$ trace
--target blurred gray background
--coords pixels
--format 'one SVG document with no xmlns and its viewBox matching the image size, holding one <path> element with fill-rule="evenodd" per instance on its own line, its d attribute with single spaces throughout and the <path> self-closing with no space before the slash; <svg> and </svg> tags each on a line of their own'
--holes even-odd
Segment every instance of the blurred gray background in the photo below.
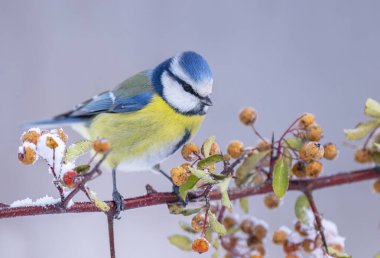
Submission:
<svg viewBox="0 0 380 258">
<path fill-rule="evenodd" d="M 363 104 L 368 96 L 380 100 L 380 1 L 207 1 L 202 0 L 186 1 L 2 1 L 0 3 L 0 82 L 1 92 L 0 111 L 1 159 L 0 200 L 7 203 L 28 197 L 35 199 L 46 194 L 57 196 L 46 167 L 42 162 L 30 167 L 23 166 L 16 160 L 21 130 L 18 126 L 21 122 L 55 115 L 96 94 L 112 87 L 134 73 L 150 67 L 183 50 L 194 50 L 204 55 L 212 68 L 215 80 L 213 97 L 214 105 L 195 140 L 198 144 L 209 135 L 216 135 L 223 148 L 232 139 L 242 139 L 247 145 L 256 143 L 257 139 L 250 131 L 238 122 L 237 113 L 243 106 L 250 105 L 258 110 L 257 128 L 268 138 L 272 132 L 279 134 L 298 116 L 305 112 L 314 113 L 325 131 L 325 141 L 333 141 L 341 148 L 340 157 L 336 162 L 325 162 L 325 175 L 360 168 L 353 160 L 353 150 L 342 145 L 344 140 L 343 129 L 352 127 L 363 118 Z M 109 257 L 106 217 L 100 214 L 91 214 L 42 216 L 0 220 L 0 258 L 88 257 Z M 326 217 L 336 222 L 342 235 L 347 237 L 347 251 L 355 257 L 372 257 L 380 248 L 380 197 L 371 193 L 371 181 L 316 192 L 317 204 Z M 178 220 L 182 218 L 169 215 L 164 205 L 125 212 L 122 220 L 116 222 L 117 257 L 199 257 L 193 253 L 185 253 L 170 245 L 166 238 L 169 234 L 179 233 Z M 261 196 L 250 198 L 251 214 L 268 222 L 272 231 L 284 224 L 290 226 L 294 218 L 293 205 L 297 193 L 288 193 L 283 207 L 272 211 L 263 208 Z M 144 194 L 144 184 L 150 183 L 158 190 L 170 190 L 170 185 L 162 176 L 147 173 L 119 175 L 119 186 L 124 196 L 128 197 Z M 90 184 L 102 199 L 109 199 L 111 194 L 111 177 L 108 173 Z M 283 257 L 280 247 L 269 244 L 267 257 Z M 163 165 L 166 170 L 181 162 L 177 154 Z M 69 131 L 70 141 L 79 139 L 75 132 Z M 210 257 L 210 252 L 201 257 Z"/>
</svg>

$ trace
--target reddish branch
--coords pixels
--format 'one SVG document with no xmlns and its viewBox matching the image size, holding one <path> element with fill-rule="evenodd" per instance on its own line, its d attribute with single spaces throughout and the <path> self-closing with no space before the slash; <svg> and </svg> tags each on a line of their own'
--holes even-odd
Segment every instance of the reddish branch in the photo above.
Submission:
<svg viewBox="0 0 380 258">
<path fill-rule="evenodd" d="M 316 179 L 306 180 L 291 180 L 289 184 L 289 190 L 307 191 L 311 192 L 318 189 L 351 183 L 378 178 L 380 178 L 380 168 L 368 168 L 351 172 L 335 174 L 336 175 L 321 177 Z M 72 213 L 95 212 L 100 212 L 92 202 L 77 202 L 69 208 L 63 208 L 59 205 L 51 205 L 44 207 L 37 206 L 25 207 L 11 208 L 4 204 L 0 205 L 0 218 L 7 218 L 23 216 L 28 216 L 52 214 Z M 124 209 L 126 210 L 156 205 L 174 203 L 179 201 L 177 196 L 173 193 L 167 192 L 150 192 L 145 195 L 124 200 Z M 259 186 L 243 188 L 244 189 L 234 188 L 229 191 L 230 200 L 233 200 L 249 196 L 257 195 L 272 192 L 272 186 L 270 181 Z M 219 191 L 211 191 L 209 195 L 210 200 L 217 200 L 221 198 L 221 195 Z M 189 201 L 192 202 L 199 201 L 198 194 L 193 192 L 189 194 Z M 106 201 L 113 211 L 114 205 L 112 201 Z"/>
</svg>

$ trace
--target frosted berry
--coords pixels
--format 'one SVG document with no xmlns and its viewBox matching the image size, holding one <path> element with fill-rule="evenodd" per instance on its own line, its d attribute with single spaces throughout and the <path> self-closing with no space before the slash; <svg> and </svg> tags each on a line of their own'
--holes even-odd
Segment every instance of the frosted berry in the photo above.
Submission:
<svg viewBox="0 0 380 258">
<path fill-rule="evenodd" d="M 226 216 L 223 220 L 223 225 L 224 225 L 226 229 L 230 229 L 234 227 L 237 223 L 236 219 L 230 216 Z"/>
<path fill-rule="evenodd" d="M 199 253 L 203 253 L 208 251 L 209 249 L 209 243 L 205 238 L 201 237 L 194 240 L 192 244 L 192 250 Z"/>
<path fill-rule="evenodd" d="M 338 153 L 338 151 L 335 144 L 332 143 L 328 143 L 323 146 L 324 148 L 324 158 L 328 160 L 331 160 L 335 159 Z"/>
<path fill-rule="evenodd" d="M 69 188 L 76 188 L 77 186 L 76 178 L 78 175 L 79 174 L 75 171 L 67 171 L 69 172 L 65 172 L 62 178 L 62 180 L 65 186 Z"/>
<path fill-rule="evenodd" d="M 247 108 L 242 109 L 239 114 L 239 118 L 241 122 L 245 125 L 250 125 L 254 123 L 256 121 L 257 117 L 257 113 L 254 109 L 250 107 L 245 107 Z"/>
<path fill-rule="evenodd" d="M 18 154 L 18 158 L 21 163 L 25 165 L 30 165 L 34 163 L 37 159 L 37 154 L 33 147 L 25 146 L 27 147 L 20 147 L 20 150 Z"/>
<path fill-rule="evenodd" d="M 309 239 L 305 239 L 302 243 L 302 246 L 304 250 L 306 253 L 310 253 L 316 249 L 316 246 L 313 240 Z"/>
<path fill-rule="evenodd" d="M 304 144 L 299 151 L 300 159 L 304 161 L 308 161 L 312 159 L 320 159 L 322 158 L 324 154 L 324 150 L 320 143 L 313 141 L 311 141 Z"/>
<path fill-rule="evenodd" d="M 235 159 L 239 157 L 244 151 L 244 146 L 242 142 L 238 141 L 235 140 L 235 141 L 230 142 L 227 148 L 227 152 L 231 157 Z"/>
<path fill-rule="evenodd" d="M 311 125 L 315 122 L 315 118 L 314 115 L 308 113 L 304 113 L 306 114 L 303 114 L 299 121 L 299 127 L 301 128 L 305 128 Z"/>
<path fill-rule="evenodd" d="M 93 148 L 96 153 L 104 154 L 108 152 L 110 149 L 111 145 L 109 141 L 105 139 L 96 139 L 93 144 Z"/>
<path fill-rule="evenodd" d="M 297 177 L 298 178 L 303 178 L 307 176 L 306 171 L 306 166 L 304 162 L 300 161 L 299 161 L 295 163 L 292 168 L 293 175 Z"/>
<path fill-rule="evenodd" d="M 197 145 L 193 143 L 188 143 L 184 145 L 181 151 L 181 153 L 184 159 L 188 161 L 193 161 L 198 158 L 199 153 L 199 149 Z"/>
<path fill-rule="evenodd" d="M 242 231 L 243 232 L 247 234 L 251 234 L 253 233 L 252 229 L 253 231 L 253 221 L 249 220 L 250 219 L 246 219 L 241 222 L 240 227 Z"/>
<path fill-rule="evenodd" d="M 57 134 L 60 139 L 66 144 L 68 140 L 68 136 L 67 135 L 62 128 L 60 128 L 57 130 Z"/>
<path fill-rule="evenodd" d="M 53 137 L 49 136 L 47 136 L 46 141 L 46 146 L 51 149 L 54 149 L 58 147 L 58 143 L 57 142 Z"/>
<path fill-rule="evenodd" d="M 261 140 L 257 145 L 257 147 L 256 147 L 258 151 L 265 151 L 270 150 L 272 146 L 271 143 L 267 142 L 269 141 Z"/>
<path fill-rule="evenodd" d="M 176 167 L 178 168 L 172 168 L 170 172 L 173 183 L 177 186 L 181 186 L 182 184 L 186 182 L 187 179 L 189 174 L 181 167 Z"/>
<path fill-rule="evenodd" d="M 282 245 L 286 242 L 287 238 L 287 233 L 283 230 L 278 230 L 274 232 L 273 237 L 272 239 L 273 243 L 277 244 Z"/>
<path fill-rule="evenodd" d="M 259 224 L 255 226 L 254 226 L 253 230 L 253 234 L 259 239 L 261 240 L 265 238 L 267 234 L 267 230 L 266 227 L 260 224 Z"/>
<path fill-rule="evenodd" d="M 317 178 L 319 176 L 323 169 L 323 166 L 321 162 L 312 160 L 314 161 L 310 161 L 306 166 L 306 172 L 308 176 L 308 177 L 313 178 Z"/>
<path fill-rule="evenodd" d="M 204 227 L 205 218 L 199 213 L 193 217 L 191 223 L 192 228 L 197 232 L 199 232 L 203 231 Z"/>
<path fill-rule="evenodd" d="M 38 132 L 31 130 L 27 132 L 25 132 L 22 136 L 22 142 L 30 142 L 34 144 L 37 144 L 38 138 L 39 140 L 40 134 Z"/>
<path fill-rule="evenodd" d="M 312 125 L 307 128 L 306 135 L 307 139 L 311 141 L 320 141 L 323 136 L 323 130 L 320 126 L 316 125 Z"/>
<path fill-rule="evenodd" d="M 276 208 L 278 207 L 280 203 L 280 199 L 273 193 L 271 193 L 266 195 L 265 195 L 264 199 L 264 203 L 267 208 L 271 209 Z"/>
</svg>

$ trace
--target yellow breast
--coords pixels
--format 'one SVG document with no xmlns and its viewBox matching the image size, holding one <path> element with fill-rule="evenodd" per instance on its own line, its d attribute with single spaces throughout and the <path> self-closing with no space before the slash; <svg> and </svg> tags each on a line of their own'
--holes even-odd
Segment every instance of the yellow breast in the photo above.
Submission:
<svg viewBox="0 0 380 258">
<path fill-rule="evenodd" d="M 177 112 L 171 107 L 158 95 L 154 95 L 151 101 L 147 106 L 140 110 L 135 112 L 119 114 L 106 113 L 96 116 L 88 128 L 91 139 L 101 138 L 105 138 L 110 141 L 112 150 L 107 161 L 111 166 L 115 167 L 121 163 L 129 163 L 130 170 L 136 167 L 143 169 L 150 168 L 159 163 L 170 155 L 184 143 L 196 134 L 205 116 L 196 115 L 186 116 Z"/>
</svg>

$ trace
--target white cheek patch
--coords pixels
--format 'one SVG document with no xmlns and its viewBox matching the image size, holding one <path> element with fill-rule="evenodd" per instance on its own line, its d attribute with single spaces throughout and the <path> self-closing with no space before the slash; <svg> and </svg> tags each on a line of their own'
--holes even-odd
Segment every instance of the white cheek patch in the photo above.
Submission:
<svg viewBox="0 0 380 258">
<path fill-rule="evenodd" d="M 193 86 L 194 91 L 196 91 L 200 96 L 205 97 L 211 94 L 212 90 L 213 79 L 207 79 L 203 81 L 199 82 L 194 81 L 191 77 L 189 77 L 187 73 L 184 71 L 182 67 L 179 63 L 180 57 L 176 56 L 177 57 L 174 57 L 170 66 L 170 68 L 171 72 L 187 83 Z"/>
<path fill-rule="evenodd" d="M 193 110 L 200 105 L 200 100 L 193 95 L 183 90 L 182 86 L 177 82 L 170 77 L 166 71 L 162 75 L 161 80 L 163 87 L 163 95 L 169 104 L 180 111 L 185 113 Z"/>
</svg>

